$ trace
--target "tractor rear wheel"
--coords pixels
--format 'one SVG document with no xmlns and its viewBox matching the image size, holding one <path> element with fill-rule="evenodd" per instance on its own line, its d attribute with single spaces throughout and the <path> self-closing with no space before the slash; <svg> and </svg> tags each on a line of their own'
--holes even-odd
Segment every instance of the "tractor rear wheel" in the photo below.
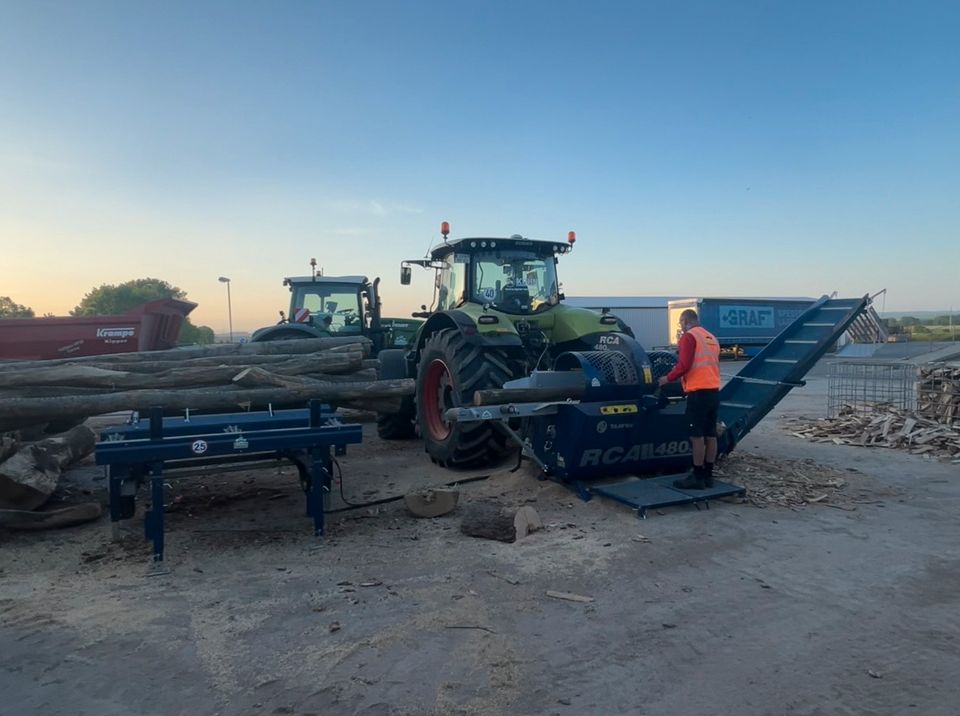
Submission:
<svg viewBox="0 0 960 716">
<path fill-rule="evenodd" d="M 378 413 L 376 422 L 378 435 L 381 439 L 392 440 L 410 439 L 416 436 L 416 410 L 412 396 L 403 396 L 400 411 L 396 413 Z"/>
<path fill-rule="evenodd" d="M 503 456 L 506 440 L 505 435 L 490 422 L 470 423 L 446 422 L 443 414 L 450 408 L 472 406 L 474 391 L 500 387 L 512 377 L 504 353 L 496 349 L 468 344 L 458 330 L 444 329 L 430 336 L 425 343 L 419 361 L 417 376 L 417 420 L 426 450 L 434 462 L 447 467 L 459 467 L 486 464 Z"/>
<path fill-rule="evenodd" d="M 377 427 L 378 435 L 381 439 L 394 440 L 410 439 L 416 437 L 416 411 L 413 396 L 403 396 L 399 411 L 394 413 L 377 413 Z M 378 356 L 380 363 L 378 374 L 378 380 L 394 380 L 408 378 L 407 350 L 399 349 L 381 350 Z"/>
</svg>

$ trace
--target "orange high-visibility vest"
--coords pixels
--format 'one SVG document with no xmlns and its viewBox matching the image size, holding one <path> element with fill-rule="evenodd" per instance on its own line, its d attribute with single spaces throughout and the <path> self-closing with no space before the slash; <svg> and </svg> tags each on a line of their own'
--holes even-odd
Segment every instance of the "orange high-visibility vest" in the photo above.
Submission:
<svg viewBox="0 0 960 716">
<path fill-rule="evenodd" d="M 720 379 L 719 358 L 720 348 L 717 339 L 710 333 L 699 325 L 687 331 L 695 338 L 696 346 L 693 361 L 689 369 L 681 379 L 684 392 L 709 389 L 719 389 L 721 383 Z"/>
</svg>

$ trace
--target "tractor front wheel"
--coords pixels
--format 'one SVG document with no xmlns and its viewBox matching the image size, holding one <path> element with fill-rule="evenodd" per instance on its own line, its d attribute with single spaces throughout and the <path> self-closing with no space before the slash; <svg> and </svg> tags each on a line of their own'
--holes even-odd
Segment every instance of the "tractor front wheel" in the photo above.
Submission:
<svg viewBox="0 0 960 716">
<path fill-rule="evenodd" d="M 430 336 L 425 343 L 419 360 L 417 378 L 417 419 L 426 450 L 434 462 L 449 467 L 461 467 L 486 464 L 503 456 L 506 439 L 503 433 L 490 423 L 462 423 L 445 421 L 444 414 L 451 408 L 472 406 L 474 391 L 500 387 L 511 378 L 506 358 L 500 350 L 468 344 L 462 335 L 454 329 L 444 329 Z"/>
</svg>

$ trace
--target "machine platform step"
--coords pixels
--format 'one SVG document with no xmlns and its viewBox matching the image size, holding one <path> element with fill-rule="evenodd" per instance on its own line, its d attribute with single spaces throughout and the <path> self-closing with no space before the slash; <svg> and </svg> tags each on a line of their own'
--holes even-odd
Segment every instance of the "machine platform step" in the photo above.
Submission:
<svg viewBox="0 0 960 716">
<path fill-rule="evenodd" d="M 638 511 L 638 517 L 645 518 L 647 509 L 652 509 L 689 504 L 693 504 L 699 508 L 701 502 L 709 506 L 709 500 L 718 498 L 745 494 L 745 488 L 736 485 L 715 480 L 714 487 L 703 490 L 683 490 L 673 486 L 673 481 L 685 477 L 688 473 L 679 473 L 647 479 L 634 478 L 603 484 L 592 484 L 587 488 L 590 492 L 616 501 Z"/>
</svg>

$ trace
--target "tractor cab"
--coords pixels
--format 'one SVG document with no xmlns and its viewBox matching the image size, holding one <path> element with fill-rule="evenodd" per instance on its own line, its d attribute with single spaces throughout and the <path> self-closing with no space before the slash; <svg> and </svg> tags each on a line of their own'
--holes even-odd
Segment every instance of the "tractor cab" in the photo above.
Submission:
<svg viewBox="0 0 960 716">
<path fill-rule="evenodd" d="M 570 251 L 576 236 L 571 231 L 567 243 L 538 241 L 515 235 L 508 238 L 468 238 L 446 241 L 432 250 L 429 259 L 403 261 L 401 269 L 401 283 L 410 284 L 411 264 L 436 269 L 434 302 L 427 314 L 456 309 L 466 304 L 476 304 L 513 316 L 521 316 L 544 312 L 559 304 L 563 297 L 557 275 L 557 257 Z"/>
<path fill-rule="evenodd" d="M 366 333 L 372 287 L 365 276 L 345 276 L 341 277 L 288 277 L 284 281 L 291 293 L 289 313 L 286 318 L 287 322 L 310 326 L 322 334 L 333 336 L 359 335 Z"/>
<path fill-rule="evenodd" d="M 288 314 L 280 310 L 280 321 L 275 325 L 262 328 L 253 333 L 251 340 L 255 342 L 303 338 L 364 336 L 372 341 L 374 354 L 388 344 L 381 318 L 381 303 L 378 293 L 379 277 L 371 281 L 363 275 L 325 276 L 317 270 L 315 259 L 311 259 L 311 274 L 307 276 L 288 277 L 283 280 L 283 285 L 288 287 L 291 295 Z"/>
</svg>

